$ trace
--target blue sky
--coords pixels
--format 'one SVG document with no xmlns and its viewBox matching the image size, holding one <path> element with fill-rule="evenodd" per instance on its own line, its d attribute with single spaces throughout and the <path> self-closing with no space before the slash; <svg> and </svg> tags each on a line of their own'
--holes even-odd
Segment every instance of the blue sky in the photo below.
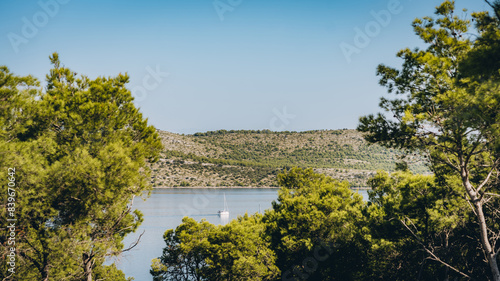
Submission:
<svg viewBox="0 0 500 281">
<path fill-rule="evenodd" d="M 189 133 L 222 129 L 265 129 L 298 131 L 320 129 L 356 128 L 360 116 L 377 112 L 379 99 L 386 91 L 378 85 L 375 69 L 378 64 L 401 65 L 395 55 L 401 48 L 422 46 L 412 31 L 411 22 L 418 17 L 433 15 L 434 9 L 441 1 L 384 0 L 380 1 L 267 0 L 109 1 L 42 0 L 38 1 L 1 0 L 0 5 L 0 65 L 6 65 L 17 75 L 31 74 L 43 81 L 50 68 L 48 56 L 57 51 L 64 65 L 79 73 L 92 77 L 111 76 L 126 72 L 131 76 L 129 87 L 137 98 L 135 103 L 154 126 L 160 129 L 178 133 Z M 483 0 L 457 0 L 458 15 L 463 15 L 461 8 L 467 8 L 471 11 L 489 10 Z M 356 52 L 346 56 L 341 47 L 349 45 L 357 48 Z M 360 30 L 368 36 L 368 40 L 355 39 Z"/>
</svg>

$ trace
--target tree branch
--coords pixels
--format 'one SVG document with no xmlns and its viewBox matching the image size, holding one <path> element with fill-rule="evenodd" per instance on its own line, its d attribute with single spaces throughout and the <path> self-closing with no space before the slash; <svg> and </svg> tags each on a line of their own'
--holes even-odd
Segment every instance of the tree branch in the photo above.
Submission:
<svg viewBox="0 0 500 281">
<path fill-rule="evenodd" d="M 498 165 L 499 161 L 498 159 L 492 166 L 491 170 L 490 171 L 487 176 L 479 186 L 477 187 L 476 192 L 480 192 L 481 189 L 487 184 L 493 173 L 496 169 Z"/>
<path fill-rule="evenodd" d="M 467 278 L 471 279 L 471 277 L 452 266 L 442 260 L 438 257 L 430 250 L 426 247 L 422 241 L 410 228 L 404 221 L 405 220 L 399 220 L 403 225 L 414 237 L 417 241 L 432 258 L 433 260 L 437 261 L 461 275 Z M 412 225 L 416 228 L 413 224 L 412 222 Z"/>
</svg>

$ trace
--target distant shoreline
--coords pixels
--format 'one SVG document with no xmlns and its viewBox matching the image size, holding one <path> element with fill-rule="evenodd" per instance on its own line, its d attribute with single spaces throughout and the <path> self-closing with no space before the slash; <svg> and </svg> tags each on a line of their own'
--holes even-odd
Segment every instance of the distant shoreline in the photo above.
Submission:
<svg viewBox="0 0 500 281">
<path fill-rule="evenodd" d="M 181 186 L 175 187 L 160 186 L 156 187 L 153 187 L 153 189 L 246 189 L 279 189 L 279 187 L 262 187 L 242 186 Z M 371 190 L 371 188 L 367 187 L 352 187 L 349 189 L 356 190 Z"/>
<path fill-rule="evenodd" d="M 242 189 L 246 188 L 247 189 L 279 189 L 279 187 L 262 187 L 242 186 L 180 186 L 176 187 L 160 186 L 156 186 L 158 187 L 153 187 L 153 189 Z"/>
</svg>

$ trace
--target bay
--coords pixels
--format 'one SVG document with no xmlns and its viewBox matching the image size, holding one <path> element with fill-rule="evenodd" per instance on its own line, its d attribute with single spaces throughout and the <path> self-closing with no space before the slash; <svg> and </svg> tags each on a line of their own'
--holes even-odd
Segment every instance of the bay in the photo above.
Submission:
<svg viewBox="0 0 500 281">
<path fill-rule="evenodd" d="M 272 208 L 272 202 L 276 200 L 278 195 L 278 189 L 274 188 L 160 188 L 152 190 L 150 197 L 146 199 L 135 197 L 132 207 L 141 211 L 144 216 L 144 221 L 135 233 L 129 234 L 124 240 L 124 245 L 126 249 L 141 237 L 138 245 L 132 249 L 108 261 L 107 264 L 114 262 L 128 277 L 134 277 L 136 281 L 142 281 L 153 280 L 149 272 L 152 259 L 159 257 L 165 244 L 163 240 L 163 233 L 168 229 L 174 229 L 181 223 L 183 217 L 188 216 L 198 221 L 204 219 L 215 225 L 224 224 L 246 213 L 250 215 L 260 211 L 264 214 L 264 210 Z M 230 212 L 229 218 L 219 217 L 217 212 L 224 208 L 224 195 Z M 367 200 L 366 190 L 360 190 L 360 194 Z"/>
</svg>

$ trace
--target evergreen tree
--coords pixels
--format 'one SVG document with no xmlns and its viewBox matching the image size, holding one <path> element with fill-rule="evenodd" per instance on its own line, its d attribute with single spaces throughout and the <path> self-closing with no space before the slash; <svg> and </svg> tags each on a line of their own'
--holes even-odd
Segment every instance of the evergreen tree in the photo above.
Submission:
<svg viewBox="0 0 500 281">
<path fill-rule="evenodd" d="M 470 210 L 463 207 L 467 204 L 461 194 L 461 185 L 455 185 L 452 189 L 437 182 L 434 175 L 415 175 L 407 171 L 400 171 L 390 174 L 381 171 L 368 182 L 372 189 L 369 193 L 370 203 L 382 216 L 372 217 L 369 227 L 374 239 L 382 239 L 386 241 L 388 248 L 375 261 L 378 265 L 375 279 L 388 280 L 428 280 L 436 278 L 440 280 L 466 279 L 487 280 L 488 268 L 484 266 L 483 259 L 475 250 L 480 247 L 474 225 L 474 215 Z"/>
<path fill-rule="evenodd" d="M 430 157 L 431 167 L 440 183 L 452 189 L 457 182 L 461 185 L 463 195 L 467 203 L 463 208 L 471 207 L 475 216 L 477 225 L 476 229 L 485 259 L 489 266 L 493 280 L 500 281 L 500 273 L 498 257 L 500 252 L 499 219 L 498 209 L 499 201 L 498 177 L 500 161 L 500 131 L 498 127 L 500 120 L 500 82 L 497 77 L 498 69 L 494 71 L 490 68 L 483 73 L 477 72 L 477 65 L 471 62 L 472 56 L 481 56 L 485 59 L 492 59 L 490 50 L 495 50 L 495 46 L 488 43 L 496 40 L 489 40 L 493 28 L 498 36 L 498 24 L 487 24 L 489 17 L 487 13 L 473 14 L 473 19 L 479 22 L 477 30 L 481 39 L 473 42 L 467 35 L 470 28 L 470 21 L 462 19 L 455 14 L 453 1 L 445 1 L 436 10 L 437 19 L 426 17 L 415 20 L 413 24 L 415 32 L 427 45 L 426 49 L 402 50 L 397 55 L 404 60 L 401 70 L 381 65 L 377 69 L 381 84 L 398 97 L 393 100 L 382 98 L 380 106 L 391 115 L 366 116 L 361 118 L 358 129 L 369 134 L 365 135 L 368 141 L 382 144 L 386 146 L 426 151 Z M 492 68 L 499 65 L 493 63 Z"/>
<path fill-rule="evenodd" d="M 215 226 L 205 221 L 197 222 L 193 218 L 184 217 L 181 225 L 174 229 L 167 230 L 164 235 L 166 246 L 161 257 L 153 260 L 150 271 L 155 281 L 170 280 L 176 281 L 199 280 L 276 280 L 279 274 L 279 270 L 275 265 L 276 256 L 269 247 L 270 243 L 264 232 L 265 228 L 260 214 L 250 216 L 246 215 L 235 220 L 224 226 Z"/>
<path fill-rule="evenodd" d="M 50 58 L 54 67 L 47 76 L 47 89 L 32 88 L 38 85 L 31 77 L 22 78 L 13 76 L 4 68 L 1 76 L 0 93 L 8 98 L 1 100 L 1 118 L 8 121 L 2 124 L 1 160 L 2 172 L 9 167 L 16 167 L 18 231 L 17 251 L 20 261 L 16 280 L 94 280 L 98 278 L 125 278 L 112 266 L 103 266 L 106 257 L 119 254 L 123 249 L 122 239 L 129 233 L 136 230 L 143 218 L 139 212 L 131 210 L 131 200 L 149 188 L 147 166 L 147 161 L 156 161 L 161 147 L 161 142 L 154 128 L 149 125 L 135 106 L 130 92 L 125 86 L 128 81 L 128 75 L 106 78 L 102 77 L 92 80 L 84 76 L 77 78 L 75 73 L 69 69 L 61 66 L 58 56 L 55 52 Z"/>
<path fill-rule="evenodd" d="M 342 183 L 329 177 L 315 173 L 310 169 L 294 168 L 278 176 L 280 188 L 277 202 L 273 202 L 273 209 L 265 214 L 264 221 L 267 227 L 266 233 L 271 237 L 271 247 L 276 253 L 277 257 L 276 264 L 281 271 L 283 280 L 362 280 L 370 275 L 369 261 L 371 256 L 370 249 L 372 245 L 370 230 L 366 227 L 368 220 L 366 205 L 361 196 L 349 189 L 347 182 Z"/>
</svg>

